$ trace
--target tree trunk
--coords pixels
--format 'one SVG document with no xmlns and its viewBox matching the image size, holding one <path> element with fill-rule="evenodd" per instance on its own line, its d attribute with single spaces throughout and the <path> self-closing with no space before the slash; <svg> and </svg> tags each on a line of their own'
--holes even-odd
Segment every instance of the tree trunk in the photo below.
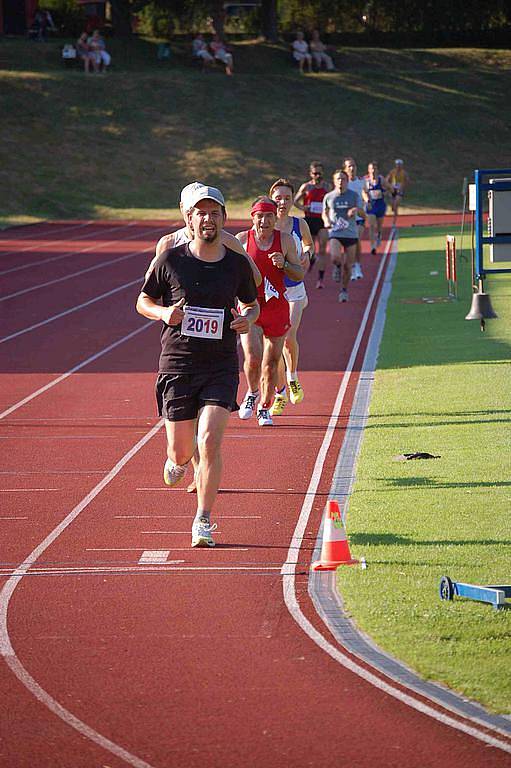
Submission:
<svg viewBox="0 0 511 768">
<path fill-rule="evenodd" d="M 122 37 L 126 38 L 131 36 L 132 32 L 131 23 L 131 6 L 129 0 L 110 0 L 112 15 L 112 23 L 114 34 L 118 37 Z"/>
<path fill-rule="evenodd" d="M 225 12 L 223 0 L 214 0 L 211 4 L 211 8 L 212 26 L 214 33 L 223 39 L 224 35 Z"/>
<path fill-rule="evenodd" d="M 261 10 L 262 14 L 262 33 L 265 39 L 270 42 L 276 42 L 278 38 L 277 1 L 278 0 L 262 0 Z"/>
<path fill-rule="evenodd" d="M 261 7 L 262 23 L 262 29 L 263 37 L 271 43 L 275 43 L 278 39 L 279 34 L 277 18 L 277 0 L 263 0 Z"/>
</svg>

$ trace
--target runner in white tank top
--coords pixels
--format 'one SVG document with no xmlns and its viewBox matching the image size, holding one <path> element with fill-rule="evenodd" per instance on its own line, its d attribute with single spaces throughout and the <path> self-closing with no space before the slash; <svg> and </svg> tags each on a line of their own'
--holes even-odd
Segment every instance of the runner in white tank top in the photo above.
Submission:
<svg viewBox="0 0 511 768">
<path fill-rule="evenodd" d="M 358 195 L 360 208 L 364 209 L 364 200 L 362 192 L 365 186 L 365 181 L 363 177 L 357 176 L 357 165 L 353 157 L 345 157 L 343 164 L 343 169 L 348 175 L 349 179 L 348 184 L 348 188 L 354 191 Z M 359 238 L 357 244 L 355 260 L 352 266 L 351 280 L 363 279 L 363 273 L 361 267 L 361 240 L 365 224 L 364 219 L 360 218 L 356 220 L 359 230 Z"/>
<path fill-rule="evenodd" d="M 291 326 L 286 335 L 282 357 L 279 363 L 275 393 L 275 399 L 271 409 L 271 416 L 281 415 L 288 400 L 286 389 L 286 378 L 289 389 L 289 398 L 294 405 L 303 401 L 304 393 L 297 374 L 299 353 L 299 347 L 297 335 L 303 312 L 308 304 L 308 300 L 304 282 L 285 279 L 287 288 L 285 296 L 289 303 Z M 289 180 L 281 178 L 272 185 L 269 191 L 270 196 L 275 202 L 277 206 L 277 220 L 276 229 L 293 235 L 302 267 L 306 273 L 310 264 L 310 259 L 314 252 L 314 242 L 308 225 L 304 218 L 290 216 L 289 212 L 292 208 L 294 196 L 294 188 Z"/>
</svg>

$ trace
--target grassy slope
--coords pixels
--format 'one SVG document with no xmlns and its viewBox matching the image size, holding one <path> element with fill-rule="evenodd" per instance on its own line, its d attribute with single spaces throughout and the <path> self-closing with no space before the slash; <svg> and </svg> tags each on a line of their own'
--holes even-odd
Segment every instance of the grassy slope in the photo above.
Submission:
<svg viewBox="0 0 511 768">
<path fill-rule="evenodd" d="M 354 553 L 368 557 L 368 571 L 339 570 L 339 583 L 348 608 L 360 626 L 382 646 L 425 676 L 442 682 L 498 712 L 511 713 L 511 677 L 504 672 L 508 665 L 511 630 L 511 611 L 494 612 L 489 606 L 466 601 L 441 602 L 437 594 L 440 577 L 445 574 L 458 581 L 511 584 L 511 541 L 509 515 L 511 496 L 511 461 L 509 449 L 509 360 L 511 356 L 511 275 L 504 275 L 488 280 L 487 288 L 500 319 L 488 321 L 486 334 L 481 334 L 478 323 L 463 320 L 470 305 L 468 265 L 462 265 L 460 301 L 432 304 L 404 302 L 408 299 L 445 295 L 443 236 L 416 229 L 403 232 L 368 421 L 357 471 L 357 479 L 348 514 L 348 528 Z M 437 460 L 396 462 L 393 456 L 419 450 L 441 455 Z"/>
<path fill-rule="evenodd" d="M 415 183 L 408 202 L 415 206 L 460 208 L 462 181 L 476 167 L 501 166 L 511 117 L 511 104 L 506 95 L 510 85 L 511 53 L 506 51 L 447 50 L 435 51 L 344 49 L 339 58 L 340 73 L 299 76 L 284 47 L 243 43 L 235 44 L 236 74 L 231 80 L 219 72 L 203 75 L 189 64 L 188 54 L 177 54 L 169 65 L 156 63 L 154 42 L 138 40 L 128 49 L 112 39 L 113 69 L 105 78 L 63 69 L 57 41 L 41 44 L 5 39 L 0 44 L 0 180 L 8 195 L 0 214 L 5 222 L 9 217 L 156 216 L 174 206 L 180 187 L 196 176 L 222 186 L 231 202 L 231 213 L 245 212 L 245 204 L 282 173 L 301 183 L 311 158 L 321 158 L 329 171 L 338 166 L 344 154 L 354 154 L 362 168 L 374 157 L 386 172 L 396 156 L 404 157 Z"/>
</svg>

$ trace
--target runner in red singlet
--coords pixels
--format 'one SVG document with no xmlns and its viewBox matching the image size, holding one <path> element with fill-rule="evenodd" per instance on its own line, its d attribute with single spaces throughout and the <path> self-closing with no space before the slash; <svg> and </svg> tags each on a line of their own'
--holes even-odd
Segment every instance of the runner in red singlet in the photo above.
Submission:
<svg viewBox="0 0 511 768">
<path fill-rule="evenodd" d="M 315 288 L 323 288 L 326 262 L 326 252 L 328 237 L 322 218 L 323 199 L 325 195 L 332 187 L 323 180 L 323 165 L 318 162 L 311 162 L 310 167 L 310 180 L 301 185 L 295 197 L 294 203 L 297 208 L 305 212 L 305 220 L 315 241 L 317 249 L 318 271 L 318 280 Z"/>
<path fill-rule="evenodd" d="M 282 354 L 285 336 L 290 326 L 289 305 L 285 297 L 284 275 L 297 281 L 303 279 L 304 271 L 300 263 L 293 237 L 289 234 L 275 230 L 277 205 L 268 197 L 264 196 L 254 200 L 251 211 L 253 225 L 252 229 L 238 233 L 237 237 L 262 274 L 263 282 L 258 288 L 257 298 L 260 306 L 260 315 L 258 321 L 242 339 L 244 354 L 244 370 L 248 385 L 248 390 L 239 411 L 240 419 L 248 419 L 253 415 L 260 391 L 261 401 L 257 411 L 259 426 L 272 426 L 273 422 L 269 410 L 272 402 L 277 376 L 278 363 Z"/>
</svg>

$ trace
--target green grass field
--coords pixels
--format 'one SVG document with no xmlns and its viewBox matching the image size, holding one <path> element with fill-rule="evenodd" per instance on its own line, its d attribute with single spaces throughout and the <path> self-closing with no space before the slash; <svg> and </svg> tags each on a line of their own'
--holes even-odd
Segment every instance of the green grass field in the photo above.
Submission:
<svg viewBox="0 0 511 768">
<path fill-rule="evenodd" d="M 85 76 L 80 69 L 66 70 L 60 59 L 61 39 L 42 44 L 6 39 L 0 43 L 0 172 L 5 201 L 0 212 L 0 224 L 51 217 L 163 217 L 175 210 L 179 189 L 195 177 L 222 186 L 228 198 L 230 215 L 246 215 L 247 204 L 281 174 L 303 182 L 310 159 L 322 159 L 328 172 L 337 168 L 345 154 L 355 155 L 362 170 L 375 158 L 386 173 L 396 157 L 404 157 L 414 183 L 407 204 L 416 209 L 461 209 L 462 180 L 477 167 L 501 167 L 501 149 L 508 144 L 511 104 L 508 95 L 511 66 L 511 52 L 468 49 L 425 50 L 341 49 L 338 55 L 339 73 L 300 76 L 285 46 L 246 41 L 233 44 L 237 73 L 230 79 L 219 71 L 204 75 L 191 65 L 187 43 L 178 43 L 170 64 L 156 61 L 156 41 L 138 39 L 128 46 L 114 39 L 109 42 L 114 64 L 107 76 Z"/>
<path fill-rule="evenodd" d="M 337 577 L 347 608 L 359 626 L 379 644 L 427 678 L 440 681 L 500 713 L 511 714 L 511 677 L 507 674 L 511 633 L 511 610 L 497 612 L 487 605 L 457 599 L 452 603 L 440 601 L 437 588 L 444 573 L 454 580 L 483 584 L 511 584 L 511 460 L 510 441 L 511 275 L 494 276 L 486 284 L 499 319 L 488 321 L 486 333 L 480 333 L 478 322 L 463 320 L 470 307 L 470 268 L 461 261 L 459 301 L 423 304 L 422 297 L 446 297 L 444 257 L 445 229 L 408 229 L 400 234 L 398 263 L 394 278 L 367 427 L 357 468 L 357 478 L 348 513 L 348 532 L 354 554 L 368 558 L 368 571 L 340 569 Z M 441 457 L 433 460 L 394 461 L 395 456 L 422 450 Z"/>
</svg>

